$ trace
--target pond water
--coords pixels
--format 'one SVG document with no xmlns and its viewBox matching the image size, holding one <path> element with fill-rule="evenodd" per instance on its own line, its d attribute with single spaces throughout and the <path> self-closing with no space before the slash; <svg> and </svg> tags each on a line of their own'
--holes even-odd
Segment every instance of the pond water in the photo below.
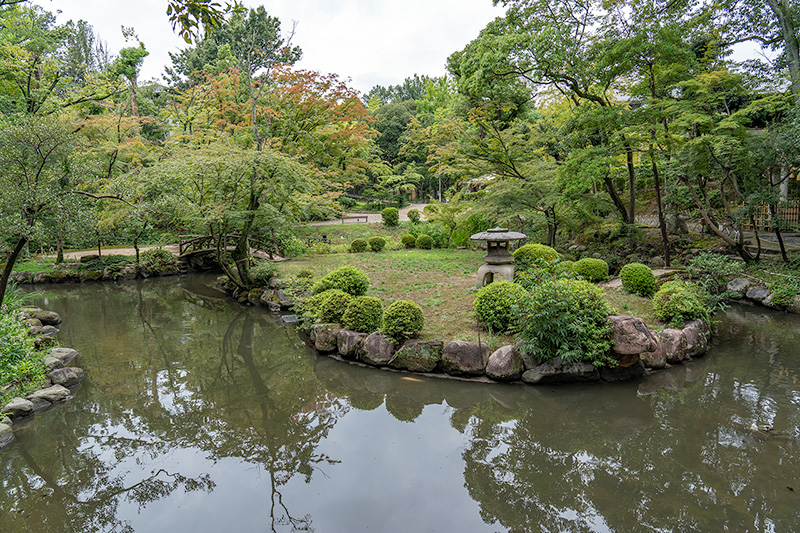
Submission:
<svg viewBox="0 0 800 533">
<path fill-rule="evenodd" d="M 722 319 L 719 336 L 707 357 L 629 383 L 577 386 L 486 385 L 424 378 L 352 366 L 315 355 L 292 329 L 262 310 L 237 306 L 211 288 L 212 277 L 194 275 L 119 284 L 44 286 L 36 304 L 63 314 L 60 342 L 81 351 L 75 363 L 88 374 L 70 402 L 39 415 L 16 431 L 16 442 L 0 453 L 0 532 L 175 531 L 464 531 L 800 531 L 800 319 L 756 308 L 732 307 Z M 767 435 L 749 429 L 753 422 L 775 426 Z"/>
</svg>

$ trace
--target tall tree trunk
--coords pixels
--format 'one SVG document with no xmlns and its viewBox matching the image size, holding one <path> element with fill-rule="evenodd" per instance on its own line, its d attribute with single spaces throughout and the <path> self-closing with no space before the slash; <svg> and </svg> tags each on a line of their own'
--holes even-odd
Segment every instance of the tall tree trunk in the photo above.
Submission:
<svg viewBox="0 0 800 533">
<path fill-rule="evenodd" d="M 652 145 L 650 155 L 658 209 L 658 218 L 661 235 L 664 248 L 665 267 L 671 267 L 671 261 L 668 236 L 666 228 L 665 218 L 663 213 L 660 180 L 658 168 L 652 153 Z"/>
<path fill-rule="evenodd" d="M 8 258 L 0 280 L 0 305 L 2 305 L 10 276 L 16 261 L 28 241 L 27 237 L 22 236 L 18 239 L 17 243 Z"/>
<path fill-rule="evenodd" d="M 59 228 L 57 236 L 57 251 L 56 264 L 60 264 L 64 262 L 63 243 L 63 229 Z"/>
<path fill-rule="evenodd" d="M 607 191 L 613 202 L 617 210 L 620 214 L 625 224 L 629 224 L 632 223 L 628 215 L 628 211 L 624 203 L 620 197 L 611 177 L 605 177 L 603 181 Z"/>
<path fill-rule="evenodd" d="M 775 204 L 771 202 L 769 204 L 769 208 L 772 221 L 772 225 L 774 233 L 778 241 L 782 259 L 785 263 L 789 262 L 781 232 L 780 227 L 780 222 Z"/>
</svg>

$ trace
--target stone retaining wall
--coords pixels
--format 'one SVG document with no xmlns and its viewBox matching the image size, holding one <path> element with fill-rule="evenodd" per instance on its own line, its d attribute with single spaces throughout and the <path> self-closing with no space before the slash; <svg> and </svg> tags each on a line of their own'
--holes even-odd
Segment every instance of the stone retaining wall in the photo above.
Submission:
<svg viewBox="0 0 800 533">
<path fill-rule="evenodd" d="M 77 270 L 79 263 L 62 263 L 60 268 L 51 272 L 13 272 L 10 277 L 12 281 L 21 284 L 60 283 L 68 283 L 98 281 L 120 281 L 159 276 L 169 276 L 184 273 L 180 268 L 158 269 L 139 267 L 132 263 L 125 265 L 118 271 L 107 268 L 101 271 L 87 271 Z"/>
</svg>

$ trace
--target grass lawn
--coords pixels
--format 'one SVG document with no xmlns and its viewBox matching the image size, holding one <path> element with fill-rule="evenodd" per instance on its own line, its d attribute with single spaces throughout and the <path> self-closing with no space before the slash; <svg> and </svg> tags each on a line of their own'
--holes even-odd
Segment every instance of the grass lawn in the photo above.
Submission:
<svg viewBox="0 0 800 533">
<path fill-rule="evenodd" d="M 370 280 L 370 287 L 367 294 L 382 299 L 387 306 L 392 300 L 404 299 L 413 301 L 423 307 L 425 322 L 422 338 L 429 340 L 477 340 L 479 334 L 482 341 L 490 341 L 490 345 L 500 341 L 479 329 L 473 314 L 477 270 L 482 264 L 483 250 L 403 250 L 375 253 L 371 252 L 305 256 L 299 259 L 281 263 L 280 268 L 284 274 L 290 276 L 302 269 L 312 270 L 316 279 L 341 266 L 350 265 L 365 271 Z"/>
</svg>

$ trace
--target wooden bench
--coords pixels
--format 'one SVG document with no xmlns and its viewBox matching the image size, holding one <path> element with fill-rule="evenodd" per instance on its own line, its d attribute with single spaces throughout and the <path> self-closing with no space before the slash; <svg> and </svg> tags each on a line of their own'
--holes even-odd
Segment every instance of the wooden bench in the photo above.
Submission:
<svg viewBox="0 0 800 533">
<path fill-rule="evenodd" d="M 356 215 L 354 216 L 343 216 L 341 220 L 343 225 L 346 221 L 352 221 L 357 222 L 362 221 L 365 223 L 369 222 L 368 221 L 368 215 Z"/>
</svg>

